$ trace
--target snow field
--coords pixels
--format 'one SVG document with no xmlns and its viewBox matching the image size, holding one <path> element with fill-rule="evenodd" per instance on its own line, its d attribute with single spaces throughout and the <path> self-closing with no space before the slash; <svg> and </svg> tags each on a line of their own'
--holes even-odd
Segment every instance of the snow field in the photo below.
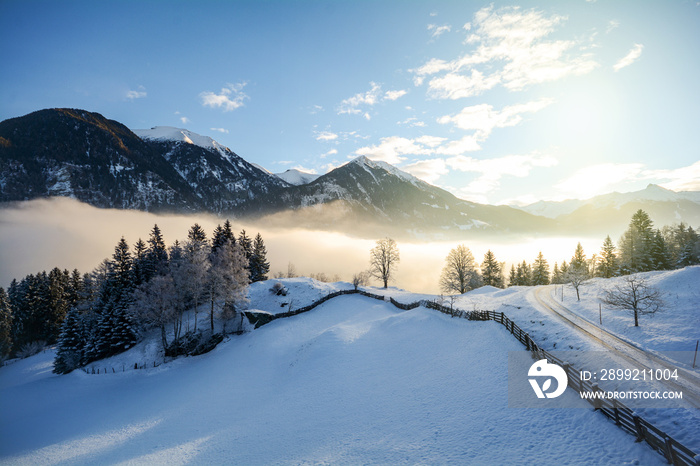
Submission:
<svg viewBox="0 0 700 466">
<path fill-rule="evenodd" d="M 507 351 L 520 351 L 523 347 L 495 322 L 466 322 L 421 307 L 404 313 L 387 303 L 355 295 L 336 298 L 303 315 L 277 320 L 250 333 L 229 339 L 207 355 L 177 360 L 154 369 L 96 376 L 77 371 L 63 377 L 50 374 L 52 354 L 47 352 L 0 369 L 0 464 L 220 464 L 321 463 L 598 464 L 663 464 L 663 458 L 643 444 L 639 444 L 581 401 L 582 409 L 508 409 L 507 394 Z"/>
</svg>

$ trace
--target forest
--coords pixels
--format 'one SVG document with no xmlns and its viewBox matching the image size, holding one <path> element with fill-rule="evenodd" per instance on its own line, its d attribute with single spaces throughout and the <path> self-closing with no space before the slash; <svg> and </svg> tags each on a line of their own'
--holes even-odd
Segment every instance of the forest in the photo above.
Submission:
<svg viewBox="0 0 700 466">
<path fill-rule="evenodd" d="M 269 279 L 270 267 L 264 242 L 260 233 L 251 239 L 243 229 L 236 237 L 228 220 L 215 229 L 210 239 L 196 222 L 189 230 L 186 239 L 167 246 L 158 225 L 153 226 L 147 241 L 139 239 L 131 248 L 123 237 L 115 247 L 113 255 L 88 274 L 56 268 L 13 280 L 7 290 L 0 287 L 0 361 L 32 355 L 49 345 L 57 345 L 54 372 L 66 373 L 92 362 L 121 352 L 133 346 L 150 330 L 158 328 L 164 355 L 198 354 L 212 348 L 228 333 L 240 331 L 242 309 L 247 306 L 247 288 L 250 283 Z M 477 263 L 468 247 L 459 244 L 447 257 L 439 281 L 442 292 L 460 294 L 485 285 L 500 287 L 572 283 L 576 286 L 591 277 L 611 277 L 649 271 L 680 268 L 700 263 L 700 236 L 693 228 L 683 223 L 657 229 L 643 209 L 633 215 L 628 228 L 615 245 L 609 236 L 604 239 L 600 251 L 588 257 L 579 242 L 569 260 L 556 261 L 551 269 L 541 252 L 531 264 L 526 261 L 511 265 L 509 274 L 490 249 L 481 264 Z M 394 240 L 380 240 L 370 255 L 370 271 L 355 274 L 352 280 L 365 285 L 369 276 L 379 279 L 386 286 L 399 257 Z M 394 260 L 382 274 L 377 274 L 374 260 L 380 244 L 390 244 Z M 286 273 L 275 274 L 277 278 L 297 275 L 291 262 Z M 199 313 L 206 313 L 208 325 L 203 329 Z M 321 272 L 314 277 L 324 280 L 332 279 Z M 222 324 L 218 332 L 215 328 L 215 319 Z"/>
</svg>

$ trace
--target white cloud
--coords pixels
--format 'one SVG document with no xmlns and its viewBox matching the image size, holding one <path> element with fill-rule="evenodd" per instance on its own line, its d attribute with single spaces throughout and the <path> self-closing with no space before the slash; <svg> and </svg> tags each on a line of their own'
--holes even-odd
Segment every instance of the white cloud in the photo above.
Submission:
<svg viewBox="0 0 700 466">
<path fill-rule="evenodd" d="M 689 166 L 678 169 L 668 170 L 645 170 L 642 175 L 647 179 L 664 179 L 671 180 L 660 185 L 663 187 L 675 191 L 700 191 L 700 160 Z"/>
<path fill-rule="evenodd" d="M 324 131 L 316 134 L 316 140 L 325 141 L 330 141 L 338 139 L 338 135 L 329 131 Z"/>
<path fill-rule="evenodd" d="M 392 91 L 387 91 L 384 96 L 384 100 L 388 100 L 393 101 L 407 94 L 407 90 L 396 90 Z"/>
<path fill-rule="evenodd" d="M 410 117 L 406 119 L 406 120 L 398 122 L 397 124 L 402 125 L 404 125 L 412 127 L 425 127 L 426 123 L 417 119 L 418 118 L 412 117 Z"/>
<path fill-rule="evenodd" d="M 402 167 L 403 170 L 429 183 L 433 183 L 439 179 L 443 175 L 449 173 L 445 161 L 442 159 L 429 159 L 416 162 Z"/>
<path fill-rule="evenodd" d="M 435 24 L 430 24 L 427 26 L 427 30 L 432 31 L 432 38 L 436 38 L 443 34 L 443 33 L 450 32 L 451 30 L 451 26 L 449 25 L 445 25 L 439 26 Z"/>
<path fill-rule="evenodd" d="M 446 163 L 450 168 L 461 171 L 477 173 L 480 175 L 465 187 L 459 190 L 459 194 L 473 199 L 475 195 L 481 195 L 492 192 L 500 187 L 501 180 L 504 176 L 523 177 L 528 176 L 531 170 L 536 167 L 551 167 L 558 163 L 557 159 L 548 155 L 532 154 L 530 155 L 512 155 L 491 159 L 477 159 L 460 155 L 446 159 Z"/>
<path fill-rule="evenodd" d="M 635 45 L 626 56 L 619 60 L 613 67 L 614 71 L 616 72 L 623 68 L 628 66 L 632 64 L 639 59 L 642 53 L 644 45 L 640 44 L 635 44 Z"/>
<path fill-rule="evenodd" d="M 391 90 L 383 93 L 381 84 L 370 82 L 371 87 L 369 91 L 363 93 L 359 93 L 347 99 L 343 100 L 337 109 L 337 114 L 353 114 L 362 115 L 365 119 L 370 120 L 371 116 L 367 111 L 360 108 L 367 106 L 371 107 L 382 101 L 394 101 L 407 94 L 407 90 Z"/>
<path fill-rule="evenodd" d="M 418 143 L 432 148 L 436 147 L 443 143 L 447 138 L 434 136 L 425 135 L 417 138 L 414 140 Z"/>
<path fill-rule="evenodd" d="M 484 91 L 491 89 L 501 82 L 501 77 L 497 74 L 487 76 L 477 70 L 472 69 L 469 76 L 456 73 L 448 73 L 441 77 L 437 77 L 429 81 L 429 95 L 434 98 L 441 99 L 450 99 L 454 100 L 467 97 L 479 95 Z"/>
<path fill-rule="evenodd" d="M 142 86 L 138 86 L 138 90 L 131 90 L 127 91 L 125 97 L 130 100 L 133 100 L 147 97 L 147 93 L 145 88 Z"/>
<path fill-rule="evenodd" d="M 381 144 L 359 148 L 354 152 L 358 155 L 363 155 L 375 161 L 383 161 L 392 164 L 397 164 L 407 159 L 402 155 L 428 155 L 431 151 L 427 149 L 413 140 L 397 136 L 389 137 L 381 138 Z"/>
<path fill-rule="evenodd" d="M 375 104 L 379 101 L 379 96 L 381 91 L 381 87 L 378 83 L 370 82 L 371 89 L 364 93 L 359 93 L 349 98 L 342 101 L 338 109 L 338 114 L 359 114 L 363 112 L 358 108 L 363 105 L 367 105 L 371 106 Z"/>
<path fill-rule="evenodd" d="M 636 180 L 641 173 L 644 165 L 639 163 L 622 164 L 618 163 L 605 163 L 589 166 L 579 170 L 571 176 L 554 185 L 554 188 L 561 192 L 566 196 L 573 197 L 579 199 L 586 199 L 601 194 L 609 192 L 613 186 L 625 181 Z"/>
<path fill-rule="evenodd" d="M 620 26 L 620 22 L 616 20 L 611 20 L 608 22 L 608 26 L 606 30 L 606 33 L 609 33 Z"/>
<path fill-rule="evenodd" d="M 188 124 L 192 121 L 188 118 L 183 116 L 183 117 L 180 118 L 181 123 L 184 124 Z"/>
<path fill-rule="evenodd" d="M 465 136 L 458 140 L 450 141 L 443 145 L 435 149 L 435 153 L 442 155 L 450 155 L 455 156 L 463 154 L 467 152 L 473 152 L 482 149 L 477 140 L 472 134 L 468 136 Z"/>
<path fill-rule="evenodd" d="M 214 108 L 223 108 L 224 112 L 232 111 L 243 106 L 246 99 L 250 97 L 244 93 L 243 90 L 247 83 L 243 82 L 242 83 L 232 84 L 227 84 L 227 86 L 221 89 L 219 95 L 213 92 L 207 91 L 200 93 L 202 105 Z"/>
<path fill-rule="evenodd" d="M 547 38 L 566 21 L 566 17 L 555 15 L 547 16 L 542 12 L 533 9 L 525 11 L 516 6 L 496 9 L 491 6 L 480 9 L 475 15 L 474 22 L 465 24 L 465 29 L 474 32 L 467 39 L 466 44 L 474 44 L 473 51 L 450 61 L 432 59 L 413 71 L 416 86 L 424 84 L 425 77 L 438 75 L 429 80 L 429 95 L 441 99 L 456 99 L 477 95 L 500 84 L 510 90 L 520 90 L 530 85 L 557 80 L 569 75 L 586 74 L 599 65 L 588 54 L 580 51 L 582 44 L 580 40 L 556 40 Z"/>
<path fill-rule="evenodd" d="M 494 110 L 493 106 L 489 104 L 481 104 L 463 108 L 460 113 L 452 116 L 446 116 L 440 117 L 437 121 L 441 124 L 453 123 L 457 128 L 468 130 L 476 130 L 474 135 L 478 140 L 482 140 L 489 136 L 493 129 L 514 126 L 520 123 L 524 119 L 520 114 L 538 112 L 552 103 L 552 99 L 542 99 L 537 101 L 533 101 L 523 104 L 518 104 L 504 107 L 501 111 Z"/>
<path fill-rule="evenodd" d="M 325 153 L 320 155 L 320 158 L 325 158 L 328 156 L 333 155 L 337 155 L 338 153 L 339 152 L 335 149 L 331 149 Z"/>
<path fill-rule="evenodd" d="M 230 133 L 228 132 L 230 131 L 224 128 L 210 128 L 211 131 L 214 131 L 226 134 Z"/>
</svg>

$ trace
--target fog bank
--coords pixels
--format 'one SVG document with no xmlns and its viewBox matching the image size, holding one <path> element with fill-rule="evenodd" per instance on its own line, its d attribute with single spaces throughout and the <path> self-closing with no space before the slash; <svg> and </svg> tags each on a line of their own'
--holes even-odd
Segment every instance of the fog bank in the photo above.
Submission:
<svg viewBox="0 0 700 466">
<path fill-rule="evenodd" d="M 92 271 L 104 258 L 110 258 L 118 241 L 123 235 L 131 247 L 140 238 L 146 241 L 154 224 L 158 224 L 168 245 L 186 238 L 188 229 L 195 223 L 199 223 L 210 237 L 216 225 L 226 220 L 208 214 L 186 215 L 158 215 L 144 212 L 96 208 L 69 198 L 27 201 L 0 208 L 0 286 L 7 287 L 13 278 L 21 279 L 28 274 L 57 267 L 71 270 L 76 268 L 82 273 Z M 438 242 L 398 242 L 401 258 L 394 281 L 391 285 L 417 292 L 438 293 L 439 276 L 448 252 L 459 244 L 464 244 L 471 249 L 477 262 L 481 263 L 487 250 L 491 249 L 499 261 L 506 261 L 509 270 L 511 263 L 525 261 L 532 263 L 540 250 L 552 267 L 554 262 L 569 261 L 579 240 L 588 257 L 599 251 L 604 238 L 563 238 L 541 237 L 505 242 L 497 239 L 476 241 L 466 238 L 460 241 Z M 252 223 L 230 219 L 236 235 L 244 228 L 250 238 L 260 231 L 265 242 L 271 267 L 271 276 L 278 271 L 286 272 L 288 263 L 293 263 L 299 274 L 323 273 L 349 281 L 354 273 L 368 269 L 369 253 L 376 240 L 386 236 L 379 230 L 375 238 L 363 239 L 339 233 L 303 230 L 292 227 L 259 227 Z"/>
</svg>

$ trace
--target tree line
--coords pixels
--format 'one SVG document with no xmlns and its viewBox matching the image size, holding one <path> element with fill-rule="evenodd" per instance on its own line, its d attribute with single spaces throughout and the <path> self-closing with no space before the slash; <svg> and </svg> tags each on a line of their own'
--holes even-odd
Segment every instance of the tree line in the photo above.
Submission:
<svg viewBox="0 0 700 466">
<path fill-rule="evenodd" d="M 164 351 L 185 334 L 197 333 L 198 313 L 208 312 L 210 333 L 214 334 L 214 319 L 217 315 L 225 323 L 246 300 L 247 288 L 250 283 L 267 279 L 270 267 L 262 235 L 250 238 L 243 229 L 236 238 L 228 220 L 222 225 L 218 225 L 209 240 L 201 225 L 195 224 L 189 229 L 186 241 L 176 241 L 167 248 L 158 225 L 154 226 L 147 241 L 139 239 L 131 249 L 122 236 L 110 258 L 106 259 L 93 271 L 82 275 L 76 269 L 72 272 L 55 268 L 48 273 L 31 274 L 19 281 L 13 280 L 7 291 L 0 287 L 0 358 L 31 354 L 46 344 L 58 344 L 54 372 L 65 373 L 96 360 L 116 354 L 135 345 L 145 330 L 159 328 Z M 190 308 L 195 313 L 192 320 L 186 313 Z M 167 334 L 173 335 L 169 345 Z"/>
<path fill-rule="evenodd" d="M 479 265 L 468 247 L 462 244 L 451 250 L 445 260 L 445 264 L 439 280 L 440 288 L 443 292 L 460 294 L 485 285 L 501 288 L 509 286 L 529 286 L 571 283 L 578 294 L 580 284 L 588 278 L 597 277 L 608 278 L 655 270 L 666 270 L 700 264 L 700 235 L 691 227 L 684 223 L 656 229 L 647 213 L 640 209 L 632 217 L 627 230 L 623 233 L 616 246 L 608 235 L 603 242 L 600 252 L 588 258 L 581 244 L 577 244 L 570 261 L 555 262 L 552 270 L 540 250 L 533 263 L 523 262 L 512 265 L 506 277 L 505 262 L 499 262 L 491 249 L 486 252 L 483 260 Z M 362 283 L 369 277 L 377 278 L 386 289 L 388 282 L 392 279 L 400 258 L 397 244 L 392 238 L 377 240 L 376 247 L 370 251 L 370 271 L 354 275 L 353 282 Z"/>
</svg>

